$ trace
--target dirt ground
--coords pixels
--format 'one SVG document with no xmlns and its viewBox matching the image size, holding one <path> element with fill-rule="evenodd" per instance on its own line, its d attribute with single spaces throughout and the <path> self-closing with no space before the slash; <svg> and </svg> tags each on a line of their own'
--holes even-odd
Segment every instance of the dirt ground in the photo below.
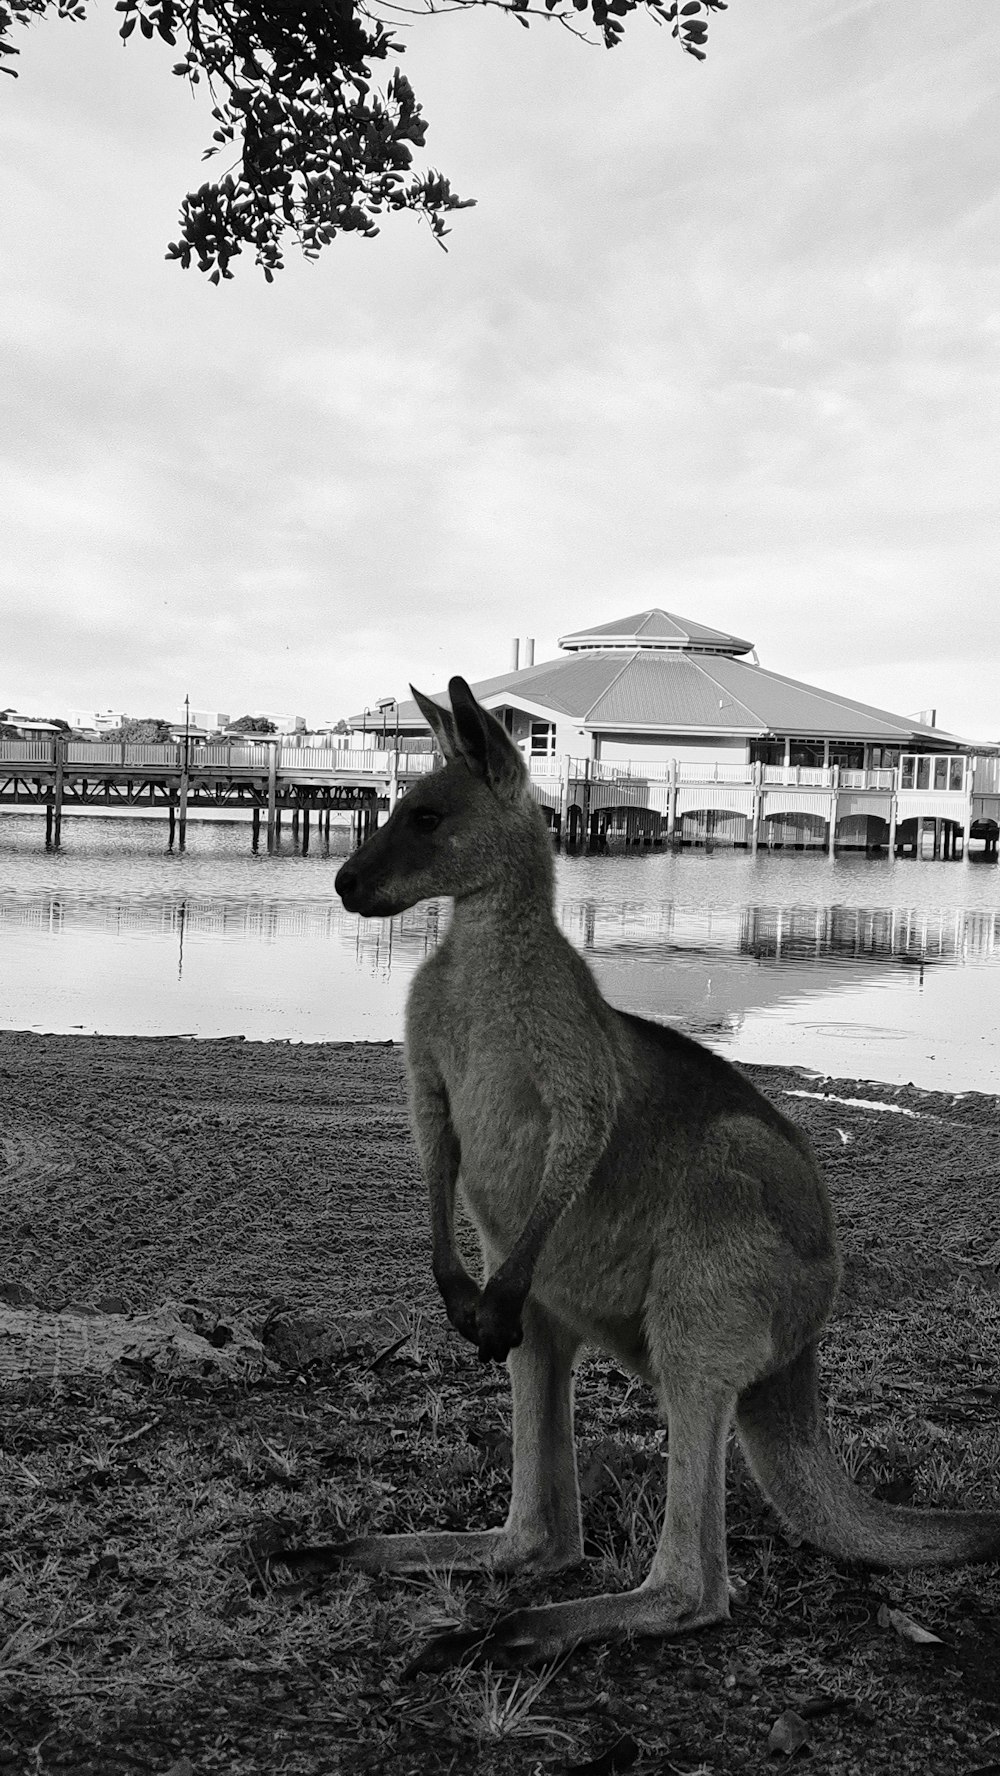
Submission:
<svg viewBox="0 0 1000 1776">
<path fill-rule="evenodd" d="M 4 1031 L 0 1036 L 0 1281 L 47 1309 L 110 1300 L 135 1313 L 192 1296 L 252 1328 L 293 1326 L 266 1388 L 213 1381 L 169 1387 L 152 1377 L 0 1391 L 0 1773 L 223 1772 L 582 1768 L 720 1772 L 770 1768 L 797 1754 L 818 1770 L 928 1771 L 950 1776 L 1000 1770 L 1000 1582 L 996 1570 L 875 1586 L 792 1549 L 738 1477 L 730 1507 L 735 1557 L 745 1544 L 749 1613 L 681 1648 L 589 1649 L 551 1685 L 538 1710 L 558 1725 L 506 1727 L 488 1685 L 470 1712 L 468 1693 L 424 1677 L 402 1705 L 399 1585 L 351 1580 L 349 1622 L 330 1604 L 338 1583 L 268 1592 L 259 1565 L 269 1534 L 305 1534 L 330 1507 L 392 1527 L 474 1481 L 470 1508 L 497 1517 L 504 1489 L 505 1374 L 478 1371 L 474 1355 L 444 1332 L 430 1272 L 422 1190 L 407 1125 L 400 1046 L 63 1037 Z M 1000 1384 L 1000 1101 L 748 1068 L 757 1084 L 810 1133 L 828 1179 L 846 1260 L 845 1289 L 827 1341 L 827 1378 L 846 1453 L 871 1489 L 910 1503 L 984 1504 L 995 1495 Z M 211 1574 L 203 1575 L 204 1638 L 163 1664 L 164 1636 L 184 1637 L 175 1548 L 191 1548 L 194 1521 L 250 1576 L 226 1630 L 215 1623 Z M 640 1473 L 655 1426 L 648 1403 L 623 1406 L 611 1366 L 580 1376 L 583 1456 L 623 1429 Z M 113 1607 L 133 1628 L 107 1640 L 110 1604 L 89 1594 L 160 1534 L 184 1487 L 187 1528 L 157 1557 L 164 1607 L 145 1618 L 133 1595 Z M 945 1646 L 912 1643 L 877 1612 L 896 1605 L 936 1627 Z M 208 1491 L 217 1468 L 244 1489 L 221 1529 Z M 768 1748 L 775 1721 L 796 1702 L 805 1743 Z M 278 1607 L 301 1637 L 273 1662 Z M 322 1416 L 348 1478 L 330 1493 L 329 1435 L 317 1436 Z M 440 1403 L 456 1397 L 450 1433 L 439 1432 Z M 28 1656 L 22 1609 L 39 1646 Z M 94 1642 L 70 1628 L 75 1608 Z M 38 1600 L 52 1593 L 52 1627 Z M 366 1664 L 367 1629 L 379 1645 Z M 592 1487 L 597 1514 L 607 1482 Z M 146 1488 L 141 1511 L 128 1486 Z M 857 1108 L 852 1096 L 892 1108 Z"/>
</svg>

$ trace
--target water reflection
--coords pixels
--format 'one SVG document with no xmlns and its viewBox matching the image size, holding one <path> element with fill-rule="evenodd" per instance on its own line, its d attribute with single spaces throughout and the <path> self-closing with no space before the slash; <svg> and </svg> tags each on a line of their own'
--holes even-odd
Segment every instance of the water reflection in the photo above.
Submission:
<svg viewBox="0 0 1000 1776">
<path fill-rule="evenodd" d="M 727 853 L 558 859 L 557 912 L 564 932 L 589 960 L 612 1003 L 676 1024 L 738 1057 L 799 1061 L 842 1074 L 939 1082 L 949 1066 L 956 1086 L 995 1089 L 995 1049 L 1000 1040 L 1000 922 L 996 872 L 930 862 Z M 332 883 L 347 841 L 324 852 L 253 857 L 243 830 L 199 827 L 184 858 L 153 854 L 147 830 L 118 821 L 73 826 L 73 844 L 57 856 L 6 838 L 15 822 L 0 822 L 0 1018 L 4 1026 L 146 1034 L 189 1032 L 316 1040 L 401 1037 L 406 990 L 415 967 L 439 942 L 448 917 L 447 903 L 425 903 L 392 921 L 364 921 L 344 912 Z"/>
</svg>

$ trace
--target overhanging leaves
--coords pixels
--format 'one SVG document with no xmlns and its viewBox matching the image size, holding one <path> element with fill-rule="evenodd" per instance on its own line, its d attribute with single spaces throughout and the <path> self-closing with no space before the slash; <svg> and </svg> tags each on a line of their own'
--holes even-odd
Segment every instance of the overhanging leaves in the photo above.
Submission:
<svg viewBox="0 0 1000 1776">
<path fill-rule="evenodd" d="M 375 236 L 385 215 L 406 210 L 422 215 L 442 245 L 450 213 L 475 203 L 454 193 L 448 179 L 434 170 L 413 170 L 413 151 L 424 147 L 427 125 L 409 81 L 393 63 L 406 47 L 394 35 L 391 23 L 359 0 L 117 0 L 121 38 L 159 38 L 183 52 L 172 71 L 195 88 L 204 82 L 211 96 L 214 128 L 204 159 L 228 154 L 227 169 L 187 195 L 181 207 L 179 237 L 168 246 L 167 257 L 186 269 L 194 264 L 215 283 L 232 277 L 231 261 L 249 250 L 269 282 L 282 267 L 285 238 L 291 236 L 309 259 L 344 232 Z M 385 0 L 384 11 L 408 17 L 493 4 L 527 26 L 533 18 L 555 19 L 577 33 L 591 19 L 608 48 L 620 41 L 627 15 L 641 7 L 669 29 L 687 53 L 703 61 L 709 14 L 726 9 L 726 0 L 673 0 L 540 0 L 419 0 L 416 9 Z M 0 72 L 16 73 L 9 60 L 20 53 L 10 37 L 12 27 L 49 13 L 78 21 L 84 19 L 86 0 L 0 0 Z"/>
</svg>

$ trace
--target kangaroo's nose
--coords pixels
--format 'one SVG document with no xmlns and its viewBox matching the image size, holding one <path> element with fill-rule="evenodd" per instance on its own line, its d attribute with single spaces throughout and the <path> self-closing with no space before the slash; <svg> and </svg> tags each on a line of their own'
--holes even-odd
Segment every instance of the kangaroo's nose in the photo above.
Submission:
<svg viewBox="0 0 1000 1776">
<path fill-rule="evenodd" d="M 355 893 L 358 885 L 358 874 L 352 862 L 348 861 L 341 866 L 336 875 L 334 885 L 336 891 L 347 905 Z"/>
</svg>

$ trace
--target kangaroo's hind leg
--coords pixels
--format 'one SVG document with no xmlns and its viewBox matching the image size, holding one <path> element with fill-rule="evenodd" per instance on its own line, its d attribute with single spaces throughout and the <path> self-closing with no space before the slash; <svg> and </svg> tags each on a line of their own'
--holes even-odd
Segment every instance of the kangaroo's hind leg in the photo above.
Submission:
<svg viewBox="0 0 1000 1776">
<path fill-rule="evenodd" d="M 553 1571 L 582 1559 L 582 1529 L 573 1433 L 573 1363 L 578 1339 L 529 1297 L 523 1312 L 523 1341 L 508 1357 L 513 1397 L 513 1469 L 511 1503 L 505 1526 L 491 1530 L 363 1535 L 340 1543 L 281 1550 L 272 1558 L 292 1567 L 349 1565 L 367 1570 L 417 1572 L 440 1568 L 458 1571 Z"/>
<path fill-rule="evenodd" d="M 411 1668 L 434 1669 L 469 1656 L 508 1664 L 549 1660 L 584 1642 L 633 1634 L 660 1637 L 684 1633 L 728 1618 L 729 1604 L 725 1541 L 725 1450 L 735 1404 L 735 1392 L 697 1376 L 666 1396 L 670 1440 L 666 1513 L 658 1545 L 647 1579 L 632 1591 L 604 1594 L 519 1610 L 501 1618 L 485 1637 L 468 1631 L 447 1632 L 429 1641 Z"/>
</svg>

